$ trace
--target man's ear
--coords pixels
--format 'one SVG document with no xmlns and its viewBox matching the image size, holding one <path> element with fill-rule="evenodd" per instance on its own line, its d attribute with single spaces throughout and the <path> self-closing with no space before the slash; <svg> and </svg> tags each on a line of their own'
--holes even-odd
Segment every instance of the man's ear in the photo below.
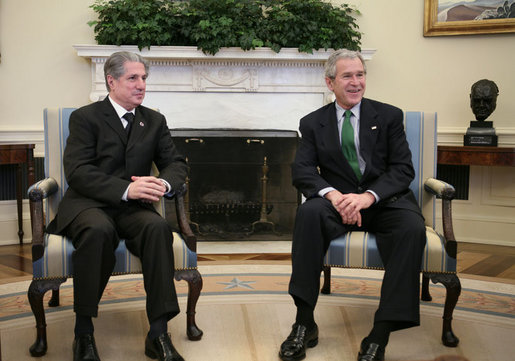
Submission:
<svg viewBox="0 0 515 361">
<path fill-rule="evenodd" d="M 332 80 L 331 78 L 327 77 L 325 77 L 325 81 L 327 86 L 329 89 L 329 90 L 333 91 Z"/>
<path fill-rule="evenodd" d="M 110 89 L 114 88 L 113 87 L 115 78 L 111 75 L 107 75 L 107 82 L 109 86 Z"/>
</svg>

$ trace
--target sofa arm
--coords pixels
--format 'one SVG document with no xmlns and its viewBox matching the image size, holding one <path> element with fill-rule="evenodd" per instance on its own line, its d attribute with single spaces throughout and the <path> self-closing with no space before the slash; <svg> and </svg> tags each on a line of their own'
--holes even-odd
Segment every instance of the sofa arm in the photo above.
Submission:
<svg viewBox="0 0 515 361">
<path fill-rule="evenodd" d="M 46 198 L 55 193 L 58 189 L 58 185 L 55 179 L 50 177 L 42 180 L 30 186 L 27 192 L 30 201 L 40 201 Z"/>
<path fill-rule="evenodd" d="M 46 178 L 36 183 L 29 188 L 28 193 L 30 208 L 30 214 L 32 230 L 32 260 L 34 261 L 42 257 L 44 249 L 44 233 L 45 217 L 43 209 L 43 200 L 47 198 L 58 191 L 58 183 L 52 178 Z"/>
<path fill-rule="evenodd" d="M 424 189 L 438 198 L 442 199 L 442 216 L 443 230 L 445 241 L 445 248 L 449 256 L 456 259 L 457 253 L 457 243 L 454 236 L 452 220 L 452 207 L 451 202 L 455 195 L 455 188 L 450 184 L 434 178 L 428 178 L 424 183 Z"/>
<path fill-rule="evenodd" d="M 438 197 L 438 198 L 450 200 L 454 199 L 455 195 L 455 188 L 451 185 L 447 183 L 437 179 L 433 178 L 429 178 L 425 180 L 424 185 L 425 190 Z"/>
<path fill-rule="evenodd" d="M 175 195 L 175 204 L 177 220 L 181 233 L 184 239 L 187 246 L 191 251 L 196 252 L 197 248 L 197 241 L 196 237 L 192 231 L 189 222 L 187 214 L 185 207 L 185 199 L 184 199 L 186 192 L 182 192 Z"/>
</svg>

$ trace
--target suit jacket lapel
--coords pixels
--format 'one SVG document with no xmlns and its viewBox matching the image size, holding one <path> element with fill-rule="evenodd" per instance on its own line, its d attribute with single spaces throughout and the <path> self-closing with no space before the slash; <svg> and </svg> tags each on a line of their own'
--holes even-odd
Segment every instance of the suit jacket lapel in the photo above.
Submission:
<svg viewBox="0 0 515 361">
<path fill-rule="evenodd" d="M 141 137 L 145 134 L 146 130 L 147 122 L 146 120 L 141 113 L 138 106 L 135 112 L 135 116 L 128 142 L 128 148 L 129 148 L 134 144 L 138 142 Z"/>
<path fill-rule="evenodd" d="M 323 145 L 328 153 L 338 163 L 345 161 L 345 157 L 343 155 L 341 147 L 336 115 L 336 108 L 334 104 L 328 108 L 326 113 L 320 120 L 321 131 L 322 139 L 324 143 Z"/>
<path fill-rule="evenodd" d="M 328 151 L 332 153 L 337 149 L 340 148 L 338 131 L 336 115 L 336 110 L 334 105 L 328 108 L 325 116 L 320 119 L 320 123 L 322 134 L 322 138 L 324 141 Z"/>
<path fill-rule="evenodd" d="M 120 138 L 123 144 L 126 145 L 127 143 L 127 135 L 125 130 L 115 110 L 107 97 L 102 101 L 102 111 L 104 118 L 105 123 L 115 131 L 115 132 Z"/>
<path fill-rule="evenodd" d="M 380 124 L 377 112 L 375 110 L 368 101 L 368 100 L 364 98 L 361 103 L 360 126 L 360 153 L 364 160 L 367 166 L 366 167 L 363 176 L 366 176 L 374 151 L 375 145 L 380 129 Z"/>
</svg>

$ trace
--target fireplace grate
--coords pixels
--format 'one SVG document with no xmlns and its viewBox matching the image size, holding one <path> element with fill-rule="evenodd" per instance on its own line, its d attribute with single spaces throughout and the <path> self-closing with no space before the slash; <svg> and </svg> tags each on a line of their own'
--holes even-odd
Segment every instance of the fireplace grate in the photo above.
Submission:
<svg viewBox="0 0 515 361">
<path fill-rule="evenodd" d="M 186 204 L 189 220 L 200 240 L 256 238 L 264 235 L 282 237 L 290 240 L 296 211 L 300 197 L 291 182 L 291 165 L 296 151 L 298 136 L 296 131 L 232 129 L 175 129 L 171 131 L 176 146 L 187 158 L 190 169 L 187 184 L 188 189 Z"/>
</svg>

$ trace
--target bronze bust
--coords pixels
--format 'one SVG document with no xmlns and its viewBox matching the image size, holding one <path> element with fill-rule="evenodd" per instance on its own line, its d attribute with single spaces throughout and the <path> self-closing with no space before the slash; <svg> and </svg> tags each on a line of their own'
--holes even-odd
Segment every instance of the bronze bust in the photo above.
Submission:
<svg viewBox="0 0 515 361">
<path fill-rule="evenodd" d="M 497 85 L 492 81 L 485 78 L 474 83 L 471 88 L 470 99 L 470 105 L 477 121 L 471 121 L 464 138 L 464 145 L 487 146 L 497 146 L 497 136 L 492 121 L 485 121 L 493 112 L 496 108 L 496 103 L 499 92 Z"/>
<path fill-rule="evenodd" d="M 499 91 L 497 85 L 492 80 L 482 79 L 473 84 L 471 88 L 470 99 L 470 105 L 475 116 L 477 121 L 483 121 L 487 119 L 496 108 L 496 102 Z"/>
</svg>

